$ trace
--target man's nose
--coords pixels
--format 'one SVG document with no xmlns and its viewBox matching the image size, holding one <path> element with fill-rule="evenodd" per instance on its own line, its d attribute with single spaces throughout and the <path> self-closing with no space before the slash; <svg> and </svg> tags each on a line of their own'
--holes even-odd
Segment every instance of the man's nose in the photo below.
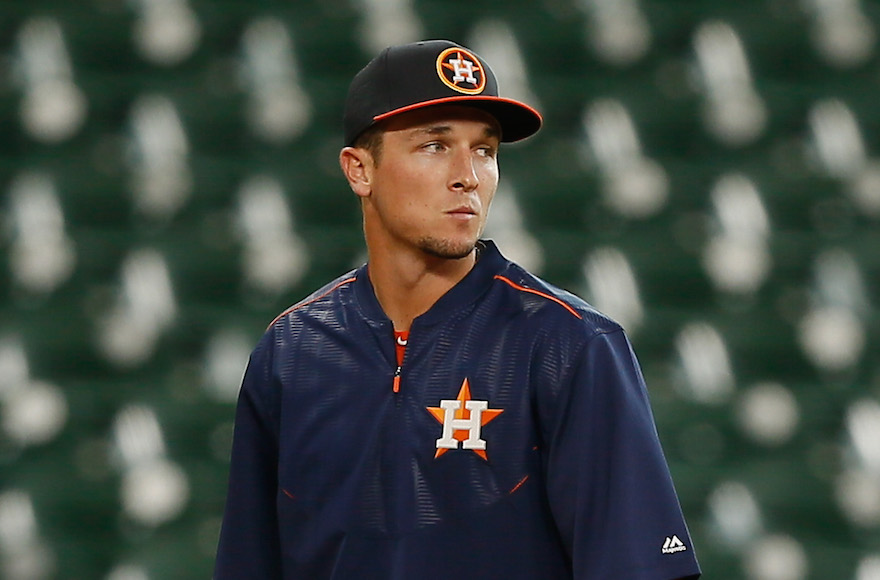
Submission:
<svg viewBox="0 0 880 580">
<path fill-rule="evenodd" d="M 474 153 L 468 148 L 457 153 L 454 158 L 454 162 L 451 174 L 451 181 L 450 186 L 452 190 L 471 191 L 476 189 L 479 184 L 479 177 L 477 173 L 473 157 Z"/>
</svg>

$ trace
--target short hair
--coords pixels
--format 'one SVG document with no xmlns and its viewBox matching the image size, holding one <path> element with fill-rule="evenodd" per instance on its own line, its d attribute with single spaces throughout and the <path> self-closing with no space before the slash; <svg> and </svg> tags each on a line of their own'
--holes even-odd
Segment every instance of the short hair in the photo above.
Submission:
<svg viewBox="0 0 880 580">
<path fill-rule="evenodd" d="M 378 165 L 382 154 L 383 144 L 383 138 L 384 130 L 378 125 L 373 125 L 360 134 L 354 141 L 353 146 L 357 148 L 361 148 L 367 150 L 372 156 L 374 165 Z"/>
</svg>

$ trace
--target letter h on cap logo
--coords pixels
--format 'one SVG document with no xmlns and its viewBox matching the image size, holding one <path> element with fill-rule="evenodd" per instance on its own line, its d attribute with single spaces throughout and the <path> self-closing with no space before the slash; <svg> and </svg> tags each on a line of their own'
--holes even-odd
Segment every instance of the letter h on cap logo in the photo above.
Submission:
<svg viewBox="0 0 880 580">
<path fill-rule="evenodd" d="M 458 82 L 467 81 L 467 82 L 475 85 L 477 84 L 477 80 L 474 76 L 473 62 L 463 58 L 456 59 L 450 59 L 449 62 L 454 68 L 453 82 Z"/>
</svg>

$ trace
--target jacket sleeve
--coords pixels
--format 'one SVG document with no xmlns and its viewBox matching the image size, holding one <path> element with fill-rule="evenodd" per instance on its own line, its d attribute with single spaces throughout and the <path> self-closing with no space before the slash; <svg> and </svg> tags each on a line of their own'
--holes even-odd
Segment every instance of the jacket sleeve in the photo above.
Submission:
<svg viewBox="0 0 880 580">
<path fill-rule="evenodd" d="M 215 565 L 214 580 L 281 579 L 279 539 L 276 510 L 278 445 L 277 412 L 277 386 L 274 381 L 272 369 L 272 344 L 270 330 L 252 354 L 241 386 L 236 413 L 227 499 Z"/>
<path fill-rule="evenodd" d="M 632 580 L 665 580 L 698 578 L 700 573 L 686 525 L 658 437 L 643 378 L 635 356 L 623 331 L 619 330 L 594 335 L 584 346 L 582 355 L 573 362 L 568 377 L 563 377 L 545 418 L 549 423 L 545 465 L 548 496 L 553 516 L 570 557 L 574 578 L 578 580 L 625 578 Z"/>
</svg>

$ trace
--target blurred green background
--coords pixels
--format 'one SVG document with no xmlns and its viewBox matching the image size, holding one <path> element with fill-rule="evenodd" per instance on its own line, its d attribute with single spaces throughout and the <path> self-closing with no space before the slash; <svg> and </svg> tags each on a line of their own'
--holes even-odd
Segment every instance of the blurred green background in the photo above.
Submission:
<svg viewBox="0 0 880 580">
<path fill-rule="evenodd" d="M 880 279 L 880 58 L 877 53 L 880 3 L 874 0 L 518 0 L 478 2 L 424 0 L 1 0 L 0 13 L 0 579 L 209 579 L 224 501 L 235 396 L 250 349 L 275 314 L 364 259 L 358 206 L 337 169 L 342 103 L 350 77 L 386 44 L 443 36 L 469 45 L 493 65 L 505 94 L 534 103 L 545 115 L 545 129 L 534 138 L 501 151 L 502 181 L 487 232 L 507 255 L 558 285 L 577 292 L 626 325 L 644 368 L 661 436 L 707 579 L 880 579 L 880 324 L 875 306 Z"/>
</svg>

